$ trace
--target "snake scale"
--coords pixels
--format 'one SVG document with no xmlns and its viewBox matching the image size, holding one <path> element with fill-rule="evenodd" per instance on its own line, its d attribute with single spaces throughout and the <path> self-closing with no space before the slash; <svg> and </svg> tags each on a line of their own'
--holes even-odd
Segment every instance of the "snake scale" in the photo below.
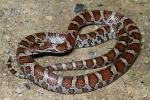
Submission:
<svg viewBox="0 0 150 100">
<path fill-rule="evenodd" d="M 21 69 L 23 74 L 21 74 L 12 68 L 11 61 L 10 57 L 7 65 L 11 73 L 19 77 L 24 78 L 30 79 L 32 81 L 36 84 L 45 89 L 56 92 L 66 94 L 72 94 L 83 93 L 93 91 L 108 85 L 116 80 L 126 72 L 132 65 L 135 61 L 140 52 L 141 48 L 141 44 L 140 42 L 142 37 L 137 27 L 132 20 L 119 13 L 113 11 L 103 10 L 105 11 L 97 10 L 90 11 L 86 11 L 81 13 L 74 17 L 68 27 L 68 31 L 66 35 L 62 34 L 47 32 L 41 32 L 30 35 L 21 40 L 16 51 L 17 62 Z M 63 63 L 59 63 L 45 67 L 43 67 L 35 61 L 32 56 L 36 54 L 47 53 L 62 54 L 74 49 L 75 48 L 82 48 L 94 46 L 102 43 L 112 39 L 116 39 L 117 41 L 114 47 L 104 55 L 95 57 L 96 58 L 87 59 L 80 61 L 75 61 Z M 92 73 L 74 76 L 65 76 L 54 73 L 54 71 L 61 71 L 90 69 L 94 69 L 96 68 L 100 68 L 99 70 Z M 79 34 L 80 29 L 83 29 L 86 25 L 92 25 L 99 24 L 103 26 L 93 31 L 86 34 Z"/>
</svg>

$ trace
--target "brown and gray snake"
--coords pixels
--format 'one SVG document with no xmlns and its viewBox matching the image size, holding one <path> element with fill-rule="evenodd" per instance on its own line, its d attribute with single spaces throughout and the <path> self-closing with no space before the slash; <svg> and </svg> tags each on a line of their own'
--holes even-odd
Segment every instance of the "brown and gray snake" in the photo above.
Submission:
<svg viewBox="0 0 150 100">
<path fill-rule="evenodd" d="M 19 43 L 16 53 L 17 62 L 21 69 L 22 73 L 17 72 L 16 70 L 12 68 L 11 62 L 11 58 L 9 58 L 7 65 L 11 73 L 18 77 L 23 78 L 29 79 L 41 87 L 48 90 L 60 93 L 67 94 L 72 94 L 83 93 L 93 91 L 108 85 L 116 80 L 126 72 L 132 65 L 135 61 L 140 52 L 141 48 L 141 35 L 137 27 L 132 20 L 119 13 L 111 11 L 103 10 L 105 11 L 97 10 L 87 11 L 77 15 L 71 22 L 68 27 L 68 32 L 66 35 L 62 34 L 47 32 L 42 32 L 33 34 L 26 37 Z M 101 56 L 96 57 L 91 59 L 87 59 L 80 61 L 75 61 L 64 63 L 59 63 L 45 67 L 43 67 L 37 63 L 34 59 L 33 55 L 37 54 L 46 53 L 51 53 L 58 54 L 66 53 L 76 48 L 82 48 L 94 46 L 112 39 L 116 39 L 117 41 L 114 47 L 107 53 Z M 54 71 L 65 71 L 89 69 L 94 69 L 96 68 L 100 68 L 99 70 L 92 73 L 74 76 L 65 76 L 54 73 Z M 79 34 L 80 29 L 86 26 L 91 25 L 99 24 L 103 26 L 89 33 L 85 34 Z"/>
</svg>

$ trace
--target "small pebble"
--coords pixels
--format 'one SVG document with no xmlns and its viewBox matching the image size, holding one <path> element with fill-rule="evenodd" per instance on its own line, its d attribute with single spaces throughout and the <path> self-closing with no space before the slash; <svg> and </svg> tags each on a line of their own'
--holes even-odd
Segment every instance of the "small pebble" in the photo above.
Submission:
<svg viewBox="0 0 150 100">
<path fill-rule="evenodd" d="M 143 35 L 146 33 L 142 32 L 140 33 Z"/>
<path fill-rule="evenodd" d="M 2 82 L 2 84 L 6 84 L 6 82 Z"/>
<path fill-rule="evenodd" d="M 142 39 L 141 42 L 143 45 L 145 43 L 145 39 Z"/>
<path fill-rule="evenodd" d="M 32 85 L 32 83 L 24 83 L 24 85 L 26 88 L 30 90 Z"/>
<path fill-rule="evenodd" d="M 96 56 L 97 54 L 95 51 L 89 50 L 89 54 L 92 58 Z"/>
<path fill-rule="evenodd" d="M 42 92 L 41 91 L 39 95 L 41 96 L 45 93 Z"/>
<path fill-rule="evenodd" d="M 134 95 L 132 91 L 129 90 L 128 92 L 128 96 L 132 98 L 133 98 Z"/>
<path fill-rule="evenodd" d="M 19 87 L 14 91 L 18 94 L 22 94 L 23 91 L 23 87 L 22 89 Z"/>
<path fill-rule="evenodd" d="M 46 16 L 46 19 L 50 21 L 54 18 L 51 16 Z"/>
<path fill-rule="evenodd" d="M 93 0 L 88 0 L 87 4 L 88 8 L 92 8 L 91 7 L 93 3 Z"/>
<path fill-rule="evenodd" d="M 74 7 L 74 11 L 77 15 L 78 14 L 86 10 L 86 6 L 82 4 L 76 4 L 75 9 Z"/>
<path fill-rule="evenodd" d="M 143 97 L 148 97 L 148 94 L 144 94 Z"/>
<path fill-rule="evenodd" d="M 150 64 L 150 57 L 145 57 L 144 60 L 144 64 Z"/>
<path fill-rule="evenodd" d="M 5 73 L 3 73 L 3 76 L 7 76 L 7 74 Z"/>
<path fill-rule="evenodd" d="M 99 0 L 95 3 L 99 4 L 97 6 L 101 8 L 102 7 L 105 5 L 102 3 L 102 0 Z"/>
</svg>

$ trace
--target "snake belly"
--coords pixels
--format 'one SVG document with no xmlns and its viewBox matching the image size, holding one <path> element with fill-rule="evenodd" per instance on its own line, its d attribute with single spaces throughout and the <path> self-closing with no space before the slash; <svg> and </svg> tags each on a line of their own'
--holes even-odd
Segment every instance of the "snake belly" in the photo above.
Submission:
<svg viewBox="0 0 150 100">
<path fill-rule="evenodd" d="M 16 56 L 18 64 L 21 68 L 22 71 L 25 76 L 36 84 L 45 89 L 56 92 L 66 94 L 72 94 L 83 93 L 93 91 L 108 85 L 116 80 L 126 72 L 132 65 L 135 61 L 140 52 L 141 46 L 140 39 L 141 41 L 141 35 L 138 28 L 132 20 L 119 13 L 111 11 L 103 10 L 105 11 L 97 10 L 91 11 L 86 11 L 76 16 L 71 22 L 68 27 L 68 31 L 67 35 L 48 32 L 42 32 L 33 34 L 26 37 L 19 43 L 16 53 Z M 65 53 L 75 48 L 81 48 L 94 46 L 112 39 L 116 39 L 117 41 L 114 47 L 104 55 L 89 59 L 82 60 L 63 63 L 59 63 L 45 67 L 43 67 L 35 61 L 32 55 L 37 54 L 43 53 L 47 52 L 60 54 Z M 74 76 L 64 76 L 55 74 L 53 71 L 78 70 L 87 69 L 91 69 L 94 68 L 103 68 L 95 72 L 87 74 Z M 89 33 L 85 34 L 79 34 L 79 30 L 86 26 L 92 24 L 103 24 L 103 27 L 97 29 Z M 14 75 L 17 72 L 11 69 L 11 71 Z M 8 65 L 9 69 L 12 66 Z"/>
</svg>

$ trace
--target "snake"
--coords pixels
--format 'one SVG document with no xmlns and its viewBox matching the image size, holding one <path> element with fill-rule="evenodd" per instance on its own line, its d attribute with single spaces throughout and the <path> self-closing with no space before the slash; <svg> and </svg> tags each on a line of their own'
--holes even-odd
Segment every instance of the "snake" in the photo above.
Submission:
<svg viewBox="0 0 150 100">
<path fill-rule="evenodd" d="M 21 78 L 29 79 L 30 80 L 37 85 L 47 90 L 59 93 L 66 94 L 77 94 L 90 92 L 101 88 L 106 86 L 110 84 L 119 78 L 128 71 L 135 61 L 140 53 L 141 49 L 141 40 L 142 38 L 139 30 L 135 23 L 129 18 L 119 13 L 114 11 L 104 10 L 88 10 L 90 11 L 85 11 L 77 15 L 73 18 L 68 26 L 67 34 L 54 33 L 50 32 L 40 32 L 30 35 L 29 35 L 24 38 L 19 42 L 18 47 L 16 51 L 16 58 L 18 66 L 22 69 L 20 73 L 13 68 L 11 64 L 11 56 L 8 60 L 7 65 L 9 70 L 12 74 Z M 45 67 L 42 66 L 36 62 L 33 56 L 37 54 L 51 53 L 59 55 L 64 54 L 75 49 L 82 48 L 86 48 L 100 44 L 113 39 L 117 40 L 115 46 L 109 50 L 106 54 L 83 60 L 74 61 L 62 63 L 51 64 Z M 61 71 L 84 70 L 93 69 L 97 69 L 99 70 L 90 73 L 79 75 L 62 75 L 54 72 Z M 80 30 L 89 25 L 100 25 L 102 26 L 88 33 L 84 34 L 80 34 Z"/>
</svg>

